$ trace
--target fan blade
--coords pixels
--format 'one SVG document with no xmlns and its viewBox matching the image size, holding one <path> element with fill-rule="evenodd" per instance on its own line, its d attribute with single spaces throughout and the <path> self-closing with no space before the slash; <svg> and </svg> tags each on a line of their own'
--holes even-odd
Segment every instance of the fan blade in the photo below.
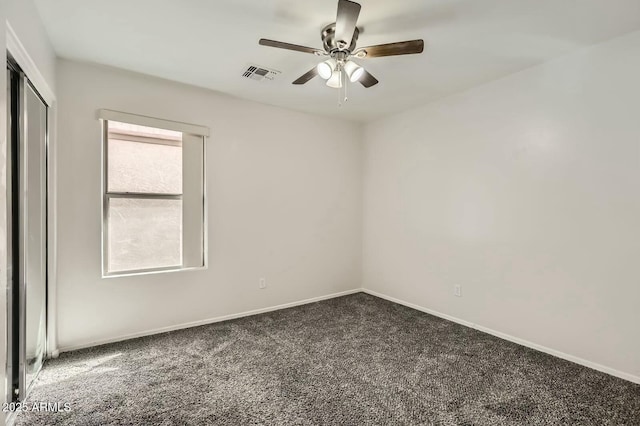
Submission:
<svg viewBox="0 0 640 426">
<path fill-rule="evenodd" d="M 322 50 L 283 42 L 267 39 L 260 39 L 259 42 L 260 45 L 278 48 L 291 50 L 305 53 L 318 54 L 325 54 Z"/>
<path fill-rule="evenodd" d="M 358 57 L 371 58 L 388 56 L 412 54 L 422 53 L 424 49 L 424 41 L 420 39 L 421 40 L 415 40 L 392 43 L 371 46 L 358 49 L 353 54 Z M 363 52 L 365 56 L 361 56 Z"/>
<path fill-rule="evenodd" d="M 294 81 L 292 84 L 297 85 L 301 85 L 306 83 L 318 75 L 317 67 L 313 67 L 312 69 Z"/>
<path fill-rule="evenodd" d="M 375 85 L 379 82 L 376 78 L 367 71 L 365 70 L 363 75 L 362 76 L 359 80 L 360 83 L 366 88 L 368 88 Z"/>
<path fill-rule="evenodd" d="M 351 45 L 352 40 L 356 27 L 361 7 L 360 4 L 347 0 L 339 0 L 338 5 L 336 23 L 335 38 L 336 42 L 342 41 L 345 43 L 344 47 L 347 48 Z"/>
</svg>

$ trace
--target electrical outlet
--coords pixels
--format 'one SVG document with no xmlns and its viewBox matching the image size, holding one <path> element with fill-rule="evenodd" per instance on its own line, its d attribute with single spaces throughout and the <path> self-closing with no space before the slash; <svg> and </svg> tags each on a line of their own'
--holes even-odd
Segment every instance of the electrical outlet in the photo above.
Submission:
<svg viewBox="0 0 640 426">
<path fill-rule="evenodd" d="M 461 285 L 455 285 L 454 288 L 454 295 L 458 297 L 462 297 L 461 289 Z"/>
<path fill-rule="evenodd" d="M 265 289 L 267 286 L 266 282 L 266 278 L 260 278 L 259 281 L 259 288 L 261 289 Z"/>
</svg>

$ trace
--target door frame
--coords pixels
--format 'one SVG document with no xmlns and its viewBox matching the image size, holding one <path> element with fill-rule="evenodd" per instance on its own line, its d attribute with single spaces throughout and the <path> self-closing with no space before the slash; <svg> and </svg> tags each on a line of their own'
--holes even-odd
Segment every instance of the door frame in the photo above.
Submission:
<svg viewBox="0 0 640 426">
<path fill-rule="evenodd" d="M 10 261 L 7 265 L 7 269 L 11 268 L 11 276 L 7 278 L 7 341 L 6 372 L 7 378 L 6 401 L 11 402 L 20 396 L 14 393 L 17 388 L 19 390 L 23 380 L 20 375 L 22 351 L 19 344 L 16 348 L 14 337 L 21 334 L 22 320 L 18 312 L 15 312 L 15 307 L 21 305 L 20 292 L 15 289 L 14 285 L 22 272 L 20 249 L 22 237 L 19 224 L 20 207 L 22 203 L 20 185 L 21 163 L 20 146 L 22 123 L 13 121 L 22 119 L 21 109 L 22 77 L 15 63 L 8 55 L 7 60 L 7 123 L 8 142 L 7 147 L 7 216 L 11 215 L 7 222 L 8 250 L 10 250 Z M 17 84 L 12 83 L 17 78 Z"/>
<path fill-rule="evenodd" d="M 57 150 L 56 139 L 57 100 L 54 92 L 12 27 L 11 23 L 6 21 L 6 42 L 7 56 L 10 55 L 28 78 L 31 84 L 47 106 L 47 133 L 45 162 L 47 170 L 46 174 L 47 216 L 46 226 L 47 232 L 46 239 L 48 249 L 46 255 L 47 259 L 47 339 L 46 356 L 55 358 L 59 354 L 57 342 L 57 228 L 56 212 L 57 198 L 57 173 L 56 154 Z"/>
<path fill-rule="evenodd" d="M 41 220 L 44 247 L 40 247 L 43 253 L 42 259 L 45 290 L 45 335 L 43 361 L 47 358 L 48 322 L 48 227 L 48 160 L 49 106 L 11 55 L 7 55 L 7 69 L 11 77 L 7 79 L 9 99 L 8 108 L 9 159 L 7 179 L 12 183 L 7 188 L 7 199 L 11 201 L 7 207 L 11 215 L 11 280 L 8 284 L 7 313 L 7 367 L 8 385 L 6 398 L 8 402 L 21 401 L 25 399 L 34 380 L 27 384 L 26 359 L 26 311 L 27 305 L 26 284 L 27 252 L 29 248 L 25 225 L 28 217 L 27 186 L 29 167 L 44 167 L 41 176 L 41 208 L 44 216 Z M 34 165 L 28 164 L 28 122 L 27 99 L 31 91 L 45 107 L 47 111 L 44 130 L 44 145 L 42 149 L 42 162 Z"/>
<path fill-rule="evenodd" d="M 56 266 L 57 260 L 56 249 L 57 245 L 56 220 L 56 181 L 55 144 L 57 105 L 55 94 L 25 47 L 17 36 L 10 23 L 6 21 L 6 57 L 12 57 L 13 61 L 28 79 L 32 87 L 47 107 L 47 127 L 44 156 L 46 186 L 44 187 L 46 204 L 45 209 L 46 220 L 45 221 L 44 238 L 46 246 L 45 259 L 46 264 L 45 273 L 47 281 L 46 314 L 46 337 L 45 358 L 58 357 L 57 340 Z M 5 396 L 5 401 L 10 402 L 12 397 L 13 377 L 7 376 L 7 392 Z M 12 355 L 8 344 L 5 368 L 9 366 L 9 359 Z M 7 297 L 7 320 L 11 317 L 9 305 L 13 302 Z M 4 420 L 10 421 L 14 413 L 8 413 Z M 10 132 L 9 125 L 6 132 Z M 10 374 L 8 368 L 5 373 Z M 16 369 L 20 366 L 11 366 Z M 7 209 L 11 208 L 8 204 Z M 19 238 L 16 234 L 15 238 Z"/>
</svg>

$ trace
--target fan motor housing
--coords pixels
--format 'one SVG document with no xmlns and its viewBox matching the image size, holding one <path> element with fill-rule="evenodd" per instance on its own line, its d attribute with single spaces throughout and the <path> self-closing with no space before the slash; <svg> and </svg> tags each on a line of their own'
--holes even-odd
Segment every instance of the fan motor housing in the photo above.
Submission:
<svg viewBox="0 0 640 426">
<path fill-rule="evenodd" d="M 321 32 L 321 37 L 325 51 L 331 53 L 338 51 L 346 51 L 351 52 L 355 50 L 356 44 L 358 37 L 360 31 L 356 26 L 351 43 L 348 47 L 340 48 L 337 44 L 337 40 L 335 40 L 335 36 L 336 24 L 332 23 L 324 27 Z"/>
</svg>

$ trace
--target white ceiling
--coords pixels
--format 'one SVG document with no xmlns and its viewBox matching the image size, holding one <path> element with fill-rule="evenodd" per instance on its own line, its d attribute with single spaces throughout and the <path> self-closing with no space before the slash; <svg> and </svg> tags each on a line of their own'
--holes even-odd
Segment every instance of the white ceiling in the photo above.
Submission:
<svg viewBox="0 0 640 426">
<path fill-rule="evenodd" d="M 364 28 L 357 46 L 362 46 L 420 38 L 425 40 L 424 54 L 361 60 L 361 64 L 381 81 L 379 85 L 366 89 L 359 84 L 350 86 L 348 104 L 337 109 L 337 90 L 326 87 L 319 77 L 300 87 L 290 83 L 320 61 L 314 55 L 259 46 L 258 41 L 261 37 L 321 48 L 320 29 L 335 19 L 337 0 L 109 0 L 35 0 L 56 52 L 61 57 L 109 65 L 216 90 L 243 98 L 299 110 L 365 121 L 403 110 L 483 83 L 554 58 L 578 48 L 594 44 L 640 28 L 640 0 L 363 0 L 359 26 Z M 275 80 L 258 82 L 240 76 L 251 62 L 283 72 Z"/>
</svg>

